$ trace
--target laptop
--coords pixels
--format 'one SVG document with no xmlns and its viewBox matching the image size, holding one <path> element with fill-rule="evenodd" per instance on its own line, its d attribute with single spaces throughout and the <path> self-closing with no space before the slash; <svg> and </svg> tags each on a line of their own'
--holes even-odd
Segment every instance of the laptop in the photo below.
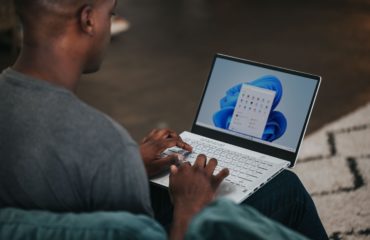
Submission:
<svg viewBox="0 0 370 240">
<path fill-rule="evenodd" d="M 212 65 L 194 121 L 190 132 L 186 130 L 180 134 L 183 140 L 193 147 L 193 152 L 188 152 L 176 147 L 168 149 L 162 155 L 177 153 L 182 155 L 185 160 L 193 164 L 198 154 L 203 153 L 209 159 L 213 157 L 219 161 L 215 174 L 223 168 L 229 168 L 230 175 L 222 182 L 216 194 L 217 197 L 226 197 L 239 204 L 285 169 L 294 167 L 296 163 L 298 154 L 320 83 L 321 77 L 310 74 L 220 54 L 216 54 L 213 61 Z M 151 178 L 151 182 L 165 187 L 169 187 L 169 172 Z"/>
</svg>

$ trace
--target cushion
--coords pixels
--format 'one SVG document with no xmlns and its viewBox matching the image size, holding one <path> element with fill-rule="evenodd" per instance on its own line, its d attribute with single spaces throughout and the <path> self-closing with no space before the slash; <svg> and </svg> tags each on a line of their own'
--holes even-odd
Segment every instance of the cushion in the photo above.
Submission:
<svg viewBox="0 0 370 240">
<path fill-rule="evenodd" d="M 28 211 L 10 208 L 0 210 L 0 239 L 15 240 L 63 240 L 100 240 L 137 239 L 167 239 L 166 232 L 156 221 L 149 217 L 142 215 L 135 215 L 125 212 L 113 212 L 75 213 L 53 213 L 45 211 Z"/>
<path fill-rule="evenodd" d="M 238 205 L 231 201 L 226 199 L 219 199 L 200 212 L 192 221 L 187 231 L 186 239 L 190 240 L 221 239 L 243 240 L 247 239 L 260 240 L 264 239 L 285 240 L 299 240 L 308 239 L 301 235 L 266 217 L 251 207 L 244 205 Z"/>
<path fill-rule="evenodd" d="M 24 210 L 12 208 L 0 209 L 0 239 L 15 240 L 82 240 L 87 239 L 92 240 L 145 239 L 150 240 L 154 239 L 158 240 L 167 239 L 166 233 L 162 226 L 153 219 L 144 215 L 136 215 L 125 212 L 104 212 L 82 213 L 54 213 L 45 211 L 33 210 Z M 264 216 L 252 208 L 246 205 L 238 205 L 226 199 L 218 199 L 203 210 L 193 218 L 190 224 L 185 237 L 186 240 L 197 240 L 230 239 L 234 240 L 243 239 L 258 240 L 262 239 L 287 240 L 302 240 L 306 238 L 274 221 Z"/>
</svg>

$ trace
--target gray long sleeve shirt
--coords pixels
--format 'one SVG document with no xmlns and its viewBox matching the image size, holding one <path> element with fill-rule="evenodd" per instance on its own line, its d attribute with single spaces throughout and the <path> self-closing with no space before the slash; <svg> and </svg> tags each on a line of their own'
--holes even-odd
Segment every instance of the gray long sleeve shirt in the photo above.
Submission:
<svg viewBox="0 0 370 240">
<path fill-rule="evenodd" d="M 73 93 L 65 89 L 41 80 L 35 79 L 15 71 L 9 68 L 0 75 L 0 208 L 10 206 L 28 209 L 45 209 L 56 211 L 124 210 L 136 213 L 153 214 L 150 202 L 148 180 L 137 145 L 123 128 L 107 116 L 79 100 Z"/>
</svg>

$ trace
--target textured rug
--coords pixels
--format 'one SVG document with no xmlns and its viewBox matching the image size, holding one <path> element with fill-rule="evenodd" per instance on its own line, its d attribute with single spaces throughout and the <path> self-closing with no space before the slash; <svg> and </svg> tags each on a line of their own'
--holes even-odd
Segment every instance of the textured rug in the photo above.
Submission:
<svg viewBox="0 0 370 240">
<path fill-rule="evenodd" d="M 305 138 L 299 157 L 298 163 L 294 171 L 298 174 L 313 198 L 318 209 L 321 218 L 331 239 L 370 239 L 370 190 L 369 186 L 370 176 L 370 104 L 367 105 L 346 116 L 332 123 L 325 126 L 321 129 Z"/>
</svg>

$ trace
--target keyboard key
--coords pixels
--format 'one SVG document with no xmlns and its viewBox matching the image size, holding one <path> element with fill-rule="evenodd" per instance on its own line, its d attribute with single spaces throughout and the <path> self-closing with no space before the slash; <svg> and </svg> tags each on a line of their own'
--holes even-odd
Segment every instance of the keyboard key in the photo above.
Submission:
<svg viewBox="0 0 370 240">
<path fill-rule="evenodd" d="M 257 159 L 253 157 L 228 150 L 229 149 L 224 149 L 214 145 L 190 139 L 184 139 L 184 141 L 190 144 L 193 148 L 193 152 L 188 155 L 187 158 L 188 161 L 193 163 L 198 155 L 202 153 L 206 155 L 208 160 L 214 158 L 218 160 L 218 164 L 215 170 L 214 174 L 216 174 L 224 168 L 228 168 L 231 174 L 224 180 L 240 186 L 243 186 L 249 182 L 253 182 L 261 175 L 271 167 L 274 165 L 262 159 Z"/>
</svg>

